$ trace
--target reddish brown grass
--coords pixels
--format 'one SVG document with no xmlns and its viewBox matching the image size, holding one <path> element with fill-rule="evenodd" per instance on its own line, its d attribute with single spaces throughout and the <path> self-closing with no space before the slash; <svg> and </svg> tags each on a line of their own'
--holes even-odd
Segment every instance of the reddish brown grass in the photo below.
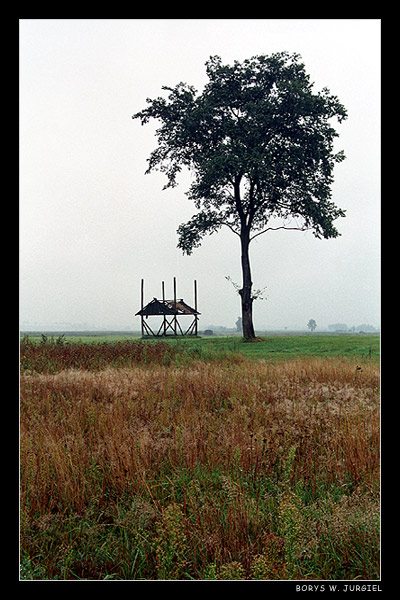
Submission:
<svg viewBox="0 0 400 600">
<path fill-rule="evenodd" d="M 155 569 L 165 574 L 169 567 L 175 575 L 187 571 L 198 577 L 213 564 L 240 563 L 225 569 L 241 574 L 265 571 L 266 577 L 284 578 L 295 574 L 287 565 L 297 562 L 300 528 L 296 545 L 289 545 L 289 535 L 279 518 L 295 519 L 296 512 L 305 520 L 305 506 L 309 503 L 317 515 L 317 502 L 327 490 L 335 490 L 339 497 L 362 488 L 369 498 L 379 487 L 379 370 L 377 365 L 367 364 L 358 372 L 353 363 L 339 360 L 306 359 L 276 364 L 242 361 L 238 364 L 197 362 L 185 366 L 137 365 L 133 368 L 109 368 L 95 372 L 69 369 L 55 374 L 23 374 L 21 378 L 21 476 L 22 542 L 29 546 L 32 527 L 38 527 L 53 515 L 85 515 L 91 506 L 104 514 L 113 514 L 112 522 L 116 523 L 115 511 L 122 498 L 130 498 L 146 523 L 153 527 L 159 543 L 152 547 Z M 167 527 L 177 527 L 176 537 L 190 549 L 190 557 L 176 554 L 170 565 L 165 539 Z M 318 514 L 323 526 L 339 532 L 337 524 L 343 520 L 335 502 L 326 500 L 325 509 Z M 309 557 L 318 533 L 312 521 L 302 542 L 303 549 Z M 170 513 L 165 513 L 168 506 L 179 506 Z M 292 495 L 302 499 L 298 508 Z M 267 547 L 276 558 L 268 559 Z M 286 559 L 281 548 L 286 542 Z M 343 505 L 342 512 L 350 509 Z"/>
</svg>

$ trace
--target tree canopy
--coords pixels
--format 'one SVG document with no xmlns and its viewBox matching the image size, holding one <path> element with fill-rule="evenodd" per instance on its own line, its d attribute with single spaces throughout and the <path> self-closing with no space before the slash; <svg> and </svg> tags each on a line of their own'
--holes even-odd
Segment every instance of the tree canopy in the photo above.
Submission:
<svg viewBox="0 0 400 600">
<path fill-rule="evenodd" d="M 271 217 L 301 217 L 305 228 L 312 229 L 317 237 L 331 238 L 339 235 L 332 222 L 345 213 L 330 202 L 333 166 L 344 158 L 343 152 L 333 153 L 333 140 L 338 134 L 329 121 L 335 116 L 339 122 L 346 118 L 346 110 L 326 88 L 315 95 L 299 55 L 283 52 L 269 56 L 258 56 L 240 63 L 236 60 L 232 66 L 222 65 L 219 56 L 211 57 L 206 65 L 209 80 L 200 96 L 192 86 L 182 83 L 173 88 L 163 86 L 169 93 L 168 98 L 147 99 L 149 107 L 134 115 L 144 124 L 151 118 L 159 119 L 163 125 L 156 131 L 159 145 L 150 155 L 147 172 L 158 169 L 167 175 L 167 187 L 176 185 L 176 176 L 185 165 L 195 176 L 187 194 L 199 211 L 187 224 L 179 227 L 179 247 L 188 254 L 201 243 L 202 237 L 226 225 L 239 235 L 242 223 L 250 227 L 254 235 L 264 231 Z M 238 187 L 241 192 L 239 204 L 235 192 Z"/>
<path fill-rule="evenodd" d="M 147 100 L 147 107 L 133 116 L 144 124 L 153 118 L 161 123 L 156 132 L 158 146 L 149 156 L 147 173 L 158 170 L 166 174 L 166 188 L 177 185 L 177 176 L 185 166 L 192 172 L 192 181 L 187 194 L 198 211 L 188 222 L 178 227 L 178 247 L 188 255 L 201 244 L 203 237 L 226 226 L 241 238 L 243 277 L 242 299 L 251 292 L 251 279 L 247 248 L 252 239 L 272 229 L 310 229 L 317 238 L 333 238 L 339 235 L 333 221 L 346 214 L 330 200 L 334 165 L 344 159 L 343 151 L 334 152 L 334 141 L 338 134 L 332 124 L 332 119 L 342 122 L 347 116 L 345 108 L 326 88 L 316 93 L 299 55 L 281 52 L 267 56 L 263 55 L 224 66 L 219 56 L 212 56 L 206 63 L 208 82 L 200 94 L 193 86 L 181 82 L 174 87 L 163 87 L 168 96 Z"/>
</svg>

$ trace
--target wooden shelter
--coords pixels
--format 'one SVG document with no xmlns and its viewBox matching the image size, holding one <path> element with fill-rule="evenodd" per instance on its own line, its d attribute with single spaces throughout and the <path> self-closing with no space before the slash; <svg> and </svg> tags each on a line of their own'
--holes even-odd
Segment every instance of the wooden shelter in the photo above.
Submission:
<svg viewBox="0 0 400 600">
<path fill-rule="evenodd" d="M 201 315 L 197 310 L 197 283 L 195 279 L 194 284 L 194 309 L 181 299 L 177 299 L 176 292 L 176 278 L 174 277 L 173 282 L 174 296 L 172 300 L 165 299 L 165 293 L 164 282 L 162 282 L 162 300 L 155 298 L 144 306 L 144 279 L 141 280 L 141 310 L 136 313 L 136 316 L 141 316 L 141 331 L 142 337 L 158 337 L 186 335 L 196 336 L 198 329 L 198 315 Z M 156 328 L 152 329 L 148 323 L 148 318 L 152 316 L 162 317 L 161 324 Z M 181 324 L 180 317 L 192 317 L 189 326 L 185 328 Z"/>
</svg>

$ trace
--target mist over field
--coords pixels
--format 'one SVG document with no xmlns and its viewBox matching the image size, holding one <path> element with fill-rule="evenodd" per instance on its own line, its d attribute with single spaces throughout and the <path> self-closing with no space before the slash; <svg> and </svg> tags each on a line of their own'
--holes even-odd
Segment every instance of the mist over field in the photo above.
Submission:
<svg viewBox="0 0 400 600">
<path fill-rule="evenodd" d="M 193 175 L 182 171 L 177 188 L 163 190 L 166 180 L 162 173 L 145 174 L 149 154 L 156 146 L 155 127 L 131 120 L 132 115 L 146 106 L 146 98 L 160 96 L 163 86 L 173 86 L 182 81 L 201 91 L 207 81 L 205 63 L 211 55 L 219 55 L 224 63 L 284 51 L 300 53 L 316 92 L 327 86 L 347 108 L 348 118 L 339 126 L 335 149 L 344 151 L 347 160 L 335 166 L 332 201 L 347 212 L 336 224 L 342 236 L 332 240 L 316 240 L 311 232 L 272 231 L 254 240 L 250 250 L 255 289 L 266 289 L 266 299 L 254 303 L 254 323 L 257 331 L 306 329 L 309 319 L 316 320 L 319 332 L 334 323 L 346 323 L 350 327 L 367 324 L 379 329 L 380 317 L 380 19 L 20 19 L 20 317 L 22 330 L 77 330 L 139 330 L 140 280 L 145 279 L 145 303 L 161 295 L 161 281 L 165 282 L 167 296 L 171 296 L 173 276 L 177 278 L 177 294 L 190 304 L 193 298 L 193 279 L 197 279 L 201 330 L 218 326 L 233 328 L 240 313 L 240 299 L 227 276 L 240 285 L 240 244 L 227 228 L 205 239 L 190 257 L 177 250 L 177 227 L 194 215 L 194 204 L 185 196 Z"/>
</svg>

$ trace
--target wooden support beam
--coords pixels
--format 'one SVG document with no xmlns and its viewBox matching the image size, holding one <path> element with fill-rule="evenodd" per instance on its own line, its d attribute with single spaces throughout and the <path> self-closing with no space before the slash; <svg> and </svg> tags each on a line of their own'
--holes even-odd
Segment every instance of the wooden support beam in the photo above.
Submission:
<svg viewBox="0 0 400 600">
<path fill-rule="evenodd" d="M 141 309 L 143 312 L 144 302 L 144 279 L 141 279 Z M 144 335 L 144 317 L 145 316 L 141 315 L 141 332 L 142 338 Z"/>
<path fill-rule="evenodd" d="M 197 311 L 197 282 L 198 281 L 194 280 L 194 302 L 195 306 L 194 306 L 196 313 Z M 195 335 L 197 335 L 197 323 L 198 319 L 197 315 L 195 315 Z"/>
<path fill-rule="evenodd" d="M 169 323 L 167 319 L 166 318 L 166 325 L 167 325 L 166 329 L 169 329 L 169 327 L 174 335 L 175 331 L 173 324 L 174 326 L 174 322 L 173 318 Z M 166 333 L 165 335 L 167 335 Z"/>
<path fill-rule="evenodd" d="M 163 304 L 165 301 L 165 292 L 164 281 L 162 281 L 162 296 Z M 166 315 L 164 315 L 163 320 L 163 330 L 165 336 L 166 334 Z"/>
<path fill-rule="evenodd" d="M 142 333 L 142 337 L 145 337 L 145 335 L 151 336 L 155 337 L 156 335 L 148 324 L 143 319 L 143 328 L 144 332 Z M 147 333 L 144 333 L 145 332 Z"/>
<path fill-rule="evenodd" d="M 190 310 L 186 310 L 184 301 L 182 306 L 178 311 L 177 302 L 177 290 L 176 277 L 173 277 L 173 305 L 169 300 L 167 307 L 165 296 L 165 284 L 162 280 L 162 303 L 163 307 L 157 305 L 162 304 L 155 297 L 153 302 L 149 303 L 149 309 L 144 306 L 144 279 L 141 279 L 141 312 L 146 314 L 141 314 L 141 329 L 142 337 L 154 337 L 173 336 L 198 335 L 198 323 L 197 306 L 198 302 L 197 295 L 197 281 L 194 280 L 194 314 Z M 148 316 L 158 316 L 162 316 L 162 322 L 154 332 L 147 322 Z M 193 319 L 189 326 L 185 331 L 178 318 L 178 317 L 193 314 Z"/>
<path fill-rule="evenodd" d="M 176 295 L 176 277 L 173 278 L 174 297 L 174 308 L 175 312 L 174 321 L 174 332 L 176 336 L 177 334 L 177 316 Z"/>
<path fill-rule="evenodd" d="M 197 331 L 197 323 L 195 318 L 185 332 L 184 335 L 190 335 L 194 334 L 196 335 L 198 334 L 194 332 Z"/>
<path fill-rule="evenodd" d="M 175 319 L 175 336 L 176 334 L 176 326 L 178 326 L 182 336 L 183 335 L 184 335 L 183 331 L 177 318 L 176 316 Z"/>
</svg>

